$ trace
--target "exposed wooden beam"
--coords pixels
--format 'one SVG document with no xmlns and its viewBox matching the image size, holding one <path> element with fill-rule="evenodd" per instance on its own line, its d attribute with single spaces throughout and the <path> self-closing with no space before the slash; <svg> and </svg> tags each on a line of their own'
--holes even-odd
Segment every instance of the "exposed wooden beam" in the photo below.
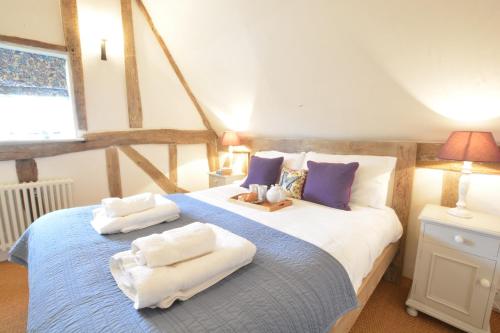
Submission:
<svg viewBox="0 0 500 333">
<path fill-rule="evenodd" d="M 166 129 L 145 129 L 141 130 L 117 131 L 88 133 L 86 136 L 86 141 L 113 141 L 115 145 L 146 144 L 168 144 L 172 143 L 181 144 L 196 144 L 209 142 L 215 138 L 212 132 L 205 130 L 188 130 Z"/>
<path fill-rule="evenodd" d="M 0 35 L 0 42 L 4 42 L 14 44 L 32 47 L 38 48 L 58 51 L 63 52 L 67 52 L 67 47 L 63 45 L 54 44 L 36 40 L 19 37 L 4 35 Z"/>
<path fill-rule="evenodd" d="M 215 140 L 211 141 L 213 142 L 209 142 L 206 144 L 207 150 L 207 157 L 208 161 L 209 169 L 211 172 L 216 171 L 219 167 L 219 161 L 217 149 L 217 145 Z"/>
<path fill-rule="evenodd" d="M 129 125 L 130 128 L 142 128 L 143 121 L 141 99 L 140 94 L 138 73 L 136 60 L 135 43 L 131 2 L 133 0 L 121 0 L 121 8 L 122 22 L 124 37 L 124 49 L 125 71 L 128 107 Z"/>
<path fill-rule="evenodd" d="M 136 0 L 139 9 L 141 10 L 156 39 L 163 51 L 166 57 L 173 69 L 177 77 L 184 88 L 186 92 L 199 114 L 201 118 L 203 123 L 208 130 L 214 131 L 210 123 L 197 99 L 193 93 L 190 87 L 172 55 L 166 44 L 161 36 L 159 32 L 156 28 L 152 19 L 148 11 L 141 0 Z"/>
<path fill-rule="evenodd" d="M 16 171 L 19 183 L 30 182 L 36 182 L 38 179 L 38 171 L 36 161 L 33 159 L 23 159 L 19 160 L 16 160 Z"/>
<path fill-rule="evenodd" d="M 106 165 L 108 184 L 109 193 L 111 197 L 122 197 L 123 195 L 122 193 L 121 176 L 119 160 L 118 151 L 116 147 L 109 147 L 105 149 L 106 161 Z"/>
<path fill-rule="evenodd" d="M 60 0 L 61 13 L 63 30 L 70 62 L 72 74 L 72 81 L 76 112 L 79 130 L 87 131 L 87 125 L 84 80 L 83 66 L 81 54 L 80 35 L 79 31 L 77 1 L 75 0 Z"/>
<path fill-rule="evenodd" d="M 169 144 L 169 151 L 168 149 L 169 157 L 169 177 L 171 181 L 171 182 L 177 185 L 178 181 L 177 174 L 177 168 L 178 164 L 177 157 L 177 145 L 175 144 Z"/>
<path fill-rule="evenodd" d="M 0 161 L 24 159 L 53 156 L 70 153 L 104 148 L 115 145 L 148 144 L 168 144 L 172 143 L 183 144 L 202 144 L 216 140 L 212 132 L 205 130 L 198 131 L 192 130 L 157 129 L 153 130 L 141 130 L 119 131 L 88 133 L 84 141 L 69 142 L 35 143 L 20 144 L 0 145 Z"/>
<path fill-rule="evenodd" d="M 167 193 L 184 193 L 188 191 L 180 188 L 170 181 L 168 177 L 166 176 L 157 168 L 146 158 L 133 148 L 129 146 L 119 146 L 120 150 L 124 153 L 140 168 L 147 174 L 148 174 L 155 183 L 163 190 Z"/>
<path fill-rule="evenodd" d="M 407 231 L 407 226 L 409 222 L 412 190 L 415 167 L 417 148 L 417 143 L 400 143 L 397 147 L 397 151 L 396 155 L 397 159 L 394 180 L 394 187 L 392 197 L 392 206 L 399 218 L 403 227 L 403 234 L 400 240 L 400 248 L 393 262 L 387 271 L 385 278 L 391 281 L 399 281 L 402 275 L 404 260 L 404 255 Z"/>
<path fill-rule="evenodd" d="M 459 172 L 461 170 L 463 163 L 458 161 L 453 161 L 439 160 L 437 156 L 442 144 L 440 143 L 418 143 L 417 156 L 417 167 L 436 169 Z M 472 164 L 472 171 L 475 173 L 489 174 L 500 175 L 500 163 L 476 163 L 478 162 Z"/>
<path fill-rule="evenodd" d="M 442 184 L 441 205 L 448 207 L 455 207 L 458 200 L 458 188 L 460 173 L 451 171 L 445 171 L 443 175 Z"/>
</svg>

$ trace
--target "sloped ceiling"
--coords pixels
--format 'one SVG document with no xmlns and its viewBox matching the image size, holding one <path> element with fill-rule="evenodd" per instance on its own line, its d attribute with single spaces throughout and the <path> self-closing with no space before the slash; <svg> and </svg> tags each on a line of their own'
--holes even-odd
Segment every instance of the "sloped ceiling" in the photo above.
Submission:
<svg viewBox="0 0 500 333">
<path fill-rule="evenodd" d="M 496 0 L 471 1 L 467 0 L 427 0 L 411 1 L 389 0 L 213 0 L 209 1 L 187 0 L 143 0 L 160 32 L 170 48 L 177 62 L 217 130 L 229 128 L 257 135 L 299 137 L 318 137 L 372 139 L 444 140 L 452 129 L 491 129 L 500 141 L 500 46 L 498 42 L 500 27 L 500 2 Z"/>
</svg>

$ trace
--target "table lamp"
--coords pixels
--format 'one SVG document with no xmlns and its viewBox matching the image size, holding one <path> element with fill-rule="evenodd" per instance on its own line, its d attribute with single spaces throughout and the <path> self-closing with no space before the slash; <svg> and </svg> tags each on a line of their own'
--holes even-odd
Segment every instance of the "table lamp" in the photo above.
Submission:
<svg viewBox="0 0 500 333">
<path fill-rule="evenodd" d="M 240 141 L 239 137 L 236 132 L 232 131 L 226 131 L 223 133 L 221 145 L 222 144 L 224 146 L 228 146 L 228 150 L 229 152 L 228 156 L 229 164 L 228 168 L 224 168 L 221 170 L 222 174 L 231 174 L 232 172 L 233 150 L 233 146 L 237 146 L 240 145 Z"/>
<path fill-rule="evenodd" d="M 466 209 L 466 197 L 470 180 L 470 175 L 472 172 L 472 162 L 500 162 L 500 151 L 491 132 L 463 131 L 455 131 L 451 133 L 446 142 L 439 151 L 438 158 L 448 160 L 463 161 L 459 183 L 458 196 L 458 201 L 455 208 L 451 209 L 447 212 L 451 215 L 463 218 L 469 218 L 473 215 Z"/>
</svg>

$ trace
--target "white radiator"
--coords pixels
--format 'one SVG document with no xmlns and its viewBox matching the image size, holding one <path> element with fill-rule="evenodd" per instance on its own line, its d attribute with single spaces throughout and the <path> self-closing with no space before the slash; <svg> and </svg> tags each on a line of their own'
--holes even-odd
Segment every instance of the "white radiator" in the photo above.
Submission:
<svg viewBox="0 0 500 333">
<path fill-rule="evenodd" d="M 25 183 L 8 185 L 0 185 L 0 250 L 5 251 L 9 249 L 31 223 L 39 217 L 50 212 L 60 209 L 72 207 L 73 203 L 72 191 L 73 181 L 69 179 L 59 179 L 57 180 L 51 180 Z"/>
</svg>

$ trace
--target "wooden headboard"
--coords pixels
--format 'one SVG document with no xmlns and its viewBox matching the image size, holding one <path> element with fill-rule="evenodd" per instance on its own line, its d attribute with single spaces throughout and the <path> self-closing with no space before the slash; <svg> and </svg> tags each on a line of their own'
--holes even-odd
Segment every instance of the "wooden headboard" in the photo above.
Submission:
<svg viewBox="0 0 500 333">
<path fill-rule="evenodd" d="M 242 143 L 250 149 L 252 153 L 264 150 L 276 150 L 286 152 L 304 152 L 313 151 L 321 153 L 340 154 L 372 155 L 379 156 L 392 156 L 397 158 L 397 162 L 394 177 L 394 185 L 392 193 L 392 202 L 391 206 L 395 211 L 399 218 L 403 226 L 403 236 L 401 240 L 399 253 L 388 273 L 390 279 L 398 279 L 401 274 L 402 270 L 406 232 L 409 216 L 413 178 L 416 161 L 417 143 L 401 142 L 380 142 L 340 141 L 324 139 L 295 139 L 273 138 L 249 137 L 242 139 Z"/>
</svg>

